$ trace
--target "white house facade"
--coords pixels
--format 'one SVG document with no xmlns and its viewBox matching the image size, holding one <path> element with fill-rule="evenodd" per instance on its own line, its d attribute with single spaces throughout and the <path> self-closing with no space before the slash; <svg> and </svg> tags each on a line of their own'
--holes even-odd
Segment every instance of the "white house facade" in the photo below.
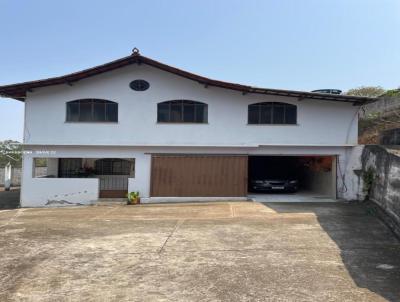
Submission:
<svg viewBox="0 0 400 302">
<path fill-rule="evenodd" d="M 351 158 L 357 147 L 358 115 L 359 106 L 370 100 L 366 98 L 282 90 L 257 88 L 212 80 L 177 69 L 145 57 L 135 51 L 131 56 L 83 71 L 61 77 L 0 87 L 0 95 L 25 101 L 25 113 L 23 171 L 21 193 L 21 206 L 25 207 L 92 203 L 100 198 L 118 198 L 131 191 L 139 191 L 143 201 L 166 201 L 180 198 L 185 200 L 242 199 L 247 197 L 251 175 L 249 171 L 259 165 L 284 158 L 296 158 L 296 165 L 305 167 L 301 173 L 307 180 L 307 189 L 314 190 L 316 195 L 325 195 L 334 198 L 357 199 L 358 189 L 353 186 L 357 177 L 351 169 Z M 47 175 L 35 175 L 36 165 L 47 165 Z"/>
</svg>

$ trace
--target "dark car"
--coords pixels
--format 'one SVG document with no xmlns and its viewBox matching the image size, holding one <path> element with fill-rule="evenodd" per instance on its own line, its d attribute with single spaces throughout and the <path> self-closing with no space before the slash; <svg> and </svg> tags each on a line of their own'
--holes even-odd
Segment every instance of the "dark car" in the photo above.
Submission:
<svg viewBox="0 0 400 302">
<path fill-rule="evenodd" d="M 256 179 L 252 179 L 250 183 L 251 189 L 251 190 L 256 192 L 261 191 L 267 191 L 272 192 L 276 191 L 287 192 L 293 192 L 291 193 L 297 192 L 298 188 L 298 180 L 294 179 L 267 179 L 260 178 Z"/>
</svg>

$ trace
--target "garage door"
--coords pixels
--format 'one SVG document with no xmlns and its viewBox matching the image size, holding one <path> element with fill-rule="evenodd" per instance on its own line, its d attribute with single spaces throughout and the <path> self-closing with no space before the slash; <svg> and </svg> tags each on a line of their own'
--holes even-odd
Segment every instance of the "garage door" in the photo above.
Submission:
<svg viewBox="0 0 400 302">
<path fill-rule="evenodd" d="M 151 196 L 156 197 L 241 197 L 247 195 L 247 164 L 248 160 L 247 156 L 241 156 L 189 155 L 176 155 L 172 156 L 160 155 L 153 155 L 152 160 L 151 183 Z"/>
</svg>

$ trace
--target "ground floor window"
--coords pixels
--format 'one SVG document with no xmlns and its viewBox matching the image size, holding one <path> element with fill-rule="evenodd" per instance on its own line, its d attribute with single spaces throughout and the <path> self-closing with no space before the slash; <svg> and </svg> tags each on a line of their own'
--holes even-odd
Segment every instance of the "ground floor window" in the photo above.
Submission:
<svg viewBox="0 0 400 302">
<path fill-rule="evenodd" d="M 61 178 L 83 177 L 86 177 L 92 174 L 91 171 L 86 171 L 82 164 L 82 159 L 80 158 L 60 158 L 59 161 L 58 177 Z"/>
<path fill-rule="evenodd" d="M 33 177 L 52 178 L 96 178 L 99 176 L 117 176 L 117 175 L 129 177 L 134 177 L 135 169 L 135 159 L 131 158 L 130 159 L 124 158 L 73 158 L 33 158 Z"/>
<path fill-rule="evenodd" d="M 100 159 L 95 161 L 95 168 L 96 174 L 101 175 L 130 175 L 131 173 L 131 168 L 132 162 L 129 161 L 124 159 L 112 158 L 107 158 L 105 159 Z"/>
<path fill-rule="evenodd" d="M 56 172 L 57 171 L 51 171 L 51 169 L 48 169 L 49 163 L 51 166 L 51 159 L 50 161 L 46 158 L 34 158 L 33 162 L 32 175 L 34 178 L 37 177 L 57 177 Z M 54 172 L 53 173 L 53 174 L 50 173 Z"/>
</svg>

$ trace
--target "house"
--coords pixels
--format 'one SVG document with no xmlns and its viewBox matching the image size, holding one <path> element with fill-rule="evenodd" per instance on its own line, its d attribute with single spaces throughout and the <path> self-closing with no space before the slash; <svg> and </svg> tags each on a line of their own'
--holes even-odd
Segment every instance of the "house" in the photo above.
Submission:
<svg viewBox="0 0 400 302">
<path fill-rule="evenodd" d="M 21 206 L 37 206 L 71 204 L 88 204 L 98 199 L 123 197 L 129 191 L 139 191 L 143 201 L 194 200 L 245 199 L 250 189 L 249 184 L 256 174 L 268 173 L 273 169 L 292 171 L 300 181 L 301 188 L 314 192 L 315 196 L 329 196 L 333 198 L 355 199 L 358 189 L 353 187 L 358 178 L 351 169 L 351 163 L 357 144 L 358 120 L 358 108 L 372 99 L 360 97 L 253 87 L 214 80 L 172 67 L 141 55 L 136 48 L 131 55 L 106 64 L 63 76 L 16 84 L 0 86 L 0 95 L 25 102 L 24 146 Z M 47 166 L 46 176 L 35 172 L 39 166 Z"/>
</svg>

